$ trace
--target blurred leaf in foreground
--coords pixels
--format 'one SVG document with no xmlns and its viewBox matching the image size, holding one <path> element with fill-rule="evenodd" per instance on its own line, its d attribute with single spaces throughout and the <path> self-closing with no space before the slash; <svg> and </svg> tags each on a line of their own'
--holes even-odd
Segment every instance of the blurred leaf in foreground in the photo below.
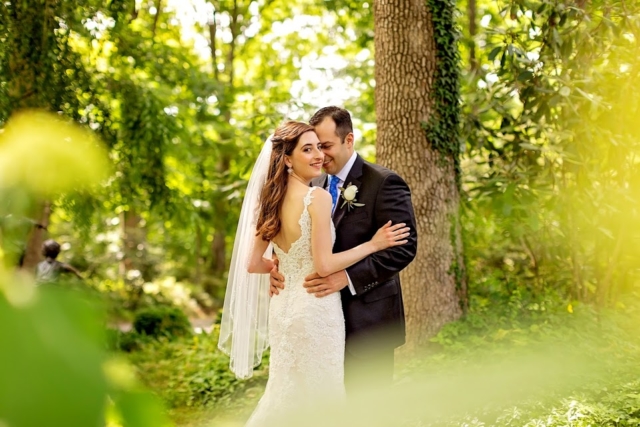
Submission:
<svg viewBox="0 0 640 427">
<path fill-rule="evenodd" d="M 18 113 L 11 117 L 4 128 L 0 132 L 0 188 L 23 187 L 37 194 L 46 195 L 82 188 L 98 183 L 108 175 L 109 168 L 108 157 L 105 149 L 93 133 L 50 113 L 32 110 Z"/>
<path fill-rule="evenodd" d="M 106 385 L 101 368 L 101 362 L 103 357 L 99 323 L 93 305 L 72 298 L 55 288 L 39 291 L 28 301 L 21 300 L 19 305 L 12 305 L 4 293 L 0 293 L 0 347 L 0 418 L 11 426 L 20 427 L 53 426 L 82 427 L 99 426 L 104 423 L 104 412 Z"/>
<path fill-rule="evenodd" d="M 104 335 L 105 327 L 101 306 L 96 302 L 83 297 L 79 291 L 70 291 L 55 285 L 43 285 L 36 288 L 27 276 L 20 277 L 7 274 L 0 269 L 0 379 L 0 424 L 15 427 L 33 427 L 52 426 L 79 427 L 104 426 L 107 418 L 109 427 L 162 427 L 171 425 L 159 401 L 139 386 L 129 365 L 107 357 Z"/>
</svg>

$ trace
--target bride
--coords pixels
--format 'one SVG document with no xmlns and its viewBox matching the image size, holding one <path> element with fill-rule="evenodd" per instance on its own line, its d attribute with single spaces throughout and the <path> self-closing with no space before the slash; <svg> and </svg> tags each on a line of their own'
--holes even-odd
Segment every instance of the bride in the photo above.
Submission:
<svg viewBox="0 0 640 427">
<path fill-rule="evenodd" d="M 313 127 L 305 123 L 288 121 L 276 129 L 273 136 L 266 142 L 255 166 L 246 193 L 234 246 L 220 331 L 219 348 L 231 356 L 230 369 L 240 378 L 250 378 L 254 367 L 258 365 L 267 346 L 271 346 L 269 377 L 264 394 L 246 426 L 263 425 L 305 402 L 312 402 L 316 396 L 343 398 L 344 353 L 345 337 L 344 321 L 339 292 L 320 298 L 308 293 L 302 285 L 304 277 L 314 272 L 324 276 L 346 268 L 375 252 L 406 243 L 409 229 L 403 223 L 392 225 L 390 221 L 378 230 L 371 240 L 350 250 L 335 254 L 331 251 L 336 236 L 331 217 L 333 207 L 331 195 L 324 189 L 310 186 L 311 180 L 321 175 L 324 156 Z M 281 291 L 279 297 L 269 301 L 269 273 L 274 266 L 271 247 L 279 260 L 279 270 L 289 285 Z"/>
</svg>

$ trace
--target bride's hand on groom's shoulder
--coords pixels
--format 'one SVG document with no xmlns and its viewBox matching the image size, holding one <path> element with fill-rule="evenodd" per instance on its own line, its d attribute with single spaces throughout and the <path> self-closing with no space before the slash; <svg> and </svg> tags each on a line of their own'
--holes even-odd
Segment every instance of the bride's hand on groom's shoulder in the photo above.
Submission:
<svg viewBox="0 0 640 427">
<path fill-rule="evenodd" d="M 370 242 L 377 251 L 383 250 L 390 247 L 406 244 L 408 241 L 407 239 L 410 235 L 410 228 L 404 223 L 391 224 L 393 223 L 390 219 L 387 223 L 380 227 Z"/>
<path fill-rule="evenodd" d="M 279 290 L 284 289 L 284 276 L 279 273 L 278 267 L 279 261 L 278 259 L 274 259 L 274 265 L 270 272 L 270 284 L 269 295 L 271 296 L 279 294 Z"/>
</svg>

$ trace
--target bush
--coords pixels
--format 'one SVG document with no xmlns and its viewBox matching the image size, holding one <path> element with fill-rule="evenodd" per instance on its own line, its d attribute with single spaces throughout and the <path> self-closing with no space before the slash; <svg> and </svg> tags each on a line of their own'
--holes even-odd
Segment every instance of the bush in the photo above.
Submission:
<svg viewBox="0 0 640 427">
<path fill-rule="evenodd" d="M 107 328 L 107 348 L 111 351 L 121 351 L 128 352 L 137 351 L 141 349 L 143 343 L 148 339 L 146 336 L 138 334 L 135 330 L 124 332 L 118 329 Z"/>
<path fill-rule="evenodd" d="M 172 408 L 190 407 L 195 408 L 215 408 L 216 412 L 221 409 L 245 410 L 253 407 L 263 391 L 267 376 L 268 353 L 264 356 L 262 365 L 255 369 L 253 378 L 239 381 L 229 369 L 229 358 L 217 348 L 217 327 L 211 335 L 194 335 L 190 337 L 183 337 L 171 342 L 162 339 L 150 341 L 140 351 L 129 354 L 129 359 L 137 366 L 143 382 L 158 394 L 167 405 Z"/>
<path fill-rule="evenodd" d="M 180 336 L 192 335 L 192 327 L 187 317 L 181 309 L 175 307 L 159 306 L 142 309 L 136 315 L 133 324 L 134 329 L 138 334 L 142 334 L 153 337 L 161 337 L 174 338 Z"/>
</svg>

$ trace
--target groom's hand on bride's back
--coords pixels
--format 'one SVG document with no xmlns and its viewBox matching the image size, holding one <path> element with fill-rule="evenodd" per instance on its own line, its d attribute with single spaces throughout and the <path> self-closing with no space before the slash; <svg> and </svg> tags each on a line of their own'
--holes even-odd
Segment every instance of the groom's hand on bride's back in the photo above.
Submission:
<svg viewBox="0 0 640 427">
<path fill-rule="evenodd" d="M 270 273 L 270 288 L 269 292 L 270 296 L 278 295 L 280 290 L 284 289 L 284 276 L 280 274 L 278 269 L 279 261 L 278 259 L 274 259 L 274 266 Z"/>
<path fill-rule="evenodd" d="M 303 285 L 306 289 L 308 293 L 312 293 L 317 297 L 324 297 L 339 291 L 348 286 L 348 279 L 345 271 L 342 270 L 325 277 L 319 276 L 316 272 L 306 277 Z"/>
</svg>

